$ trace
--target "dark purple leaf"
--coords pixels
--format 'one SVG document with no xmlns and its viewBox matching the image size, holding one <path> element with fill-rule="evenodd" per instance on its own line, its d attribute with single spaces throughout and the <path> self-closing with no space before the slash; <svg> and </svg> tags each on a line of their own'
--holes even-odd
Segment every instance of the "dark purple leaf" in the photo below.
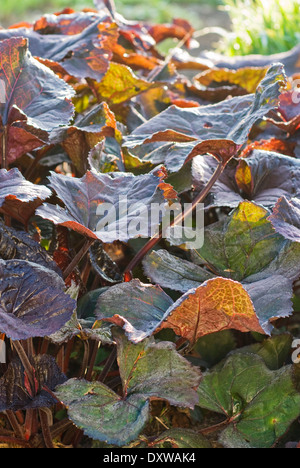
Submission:
<svg viewBox="0 0 300 468">
<path fill-rule="evenodd" d="M 210 67 L 226 68 L 235 70 L 246 67 L 265 67 L 279 62 L 283 64 L 288 75 L 291 76 L 300 71 L 300 46 L 298 45 L 289 51 L 267 56 L 259 55 L 238 56 L 232 57 L 225 57 L 223 55 L 212 52 L 204 52 L 201 56 L 202 60 L 207 62 Z"/>
<path fill-rule="evenodd" d="M 42 185 L 36 185 L 26 180 L 16 167 L 8 171 L 1 169 L 0 172 L 0 210 L 1 212 L 10 216 L 25 224 L 27 223 L 29 219 L 34 213 L 36 208 L 41 205 L 43 201 L 51 196 L 52 192 L 46 187 Z"/>
<path fill-rule="evenodd" d="M 61 271 L 57 265 L 44 248 L 27 233 L 22 231 L 18 231 L 11 227 L 6 226 L 1 221 L 0 226 L 0 257 L 4 260 L 10 260 L 14 259 L 19 260 L 24 260 L 32 262 L 51 270 L 55 271 L 57 274 L 61 275 Z"/>
<path fill-rule="evenodd" d="M 30 358 L 34 371 L 34 378 L 37 389 L 29 389 L 26 380 L 25 370 L 19 359 L 16 359 L 9 364 L 7 370 L 0 380 L 0 411 L 12 410 L 13 411 L 46 407 L 50 407 L 56 404 L 57 400 L 48 392 L 46 391 L 45 387 L 51 391 L 55 390 L 56 386 L 62 384 L 67 380 L 66 376 L 62 373 L 53 357 L 49 355 L 37 355 Z"/>
<path fill-rule="evenodd" d="M 288 198 L 296 197 L 300 192 L 300 161 L 294 158 L 266 151 L 254 150 L 251 156 L 232 163 L 227 167 L 214 186 L 211 192 L 212 201 L 208 200 L 207 207 L 227 206 L 231 208 L 235 208 L 244 200 L 251 200 L 266 207 L 271 207 L 275 205 L 279 197 L 284 196 Z M 195 158 L 193 164 L 193 182 L 196 190 L 202 190 L 212 175 L 216 168 L 216 163 L 212 160 L 200 158 Z"/>
<path fill-rule="evenodd" d="M 132 282 L 120 284 L 112 287 L 106 292 L 99 297 L 97 304 L 95 313 L 98 319 L 110 322 L 123 328 L 127 336 L 133 343 L 137 343 L 152 335 L 166 317 L 166 311 L 172 306 L 173 301 L 159 286 L 147 285 L 142 283 L 138 280 L 133 280 Z"/>
<path fill-rule="evenodd" d="M 180 145 L 185 144 L 188 150 L 181 158 L 181 166 L 196 155 L 209 153 L 225 163 L 234 156 L 239 148 L 245 143 L 254 124 L 261 119 L 273 109 L 278 107 L 278 101 L 281 89 L 287 83 L 282 64 L 276 64 L 271 67 L 253 95 L 232 98 L 218 104 L 189 109 L 183 109 L 172 106 L 136 129 L 126 140 L 126 146 L 132 148 L 147 143 L 168 141 L 177 142 L 176 150 L 182 149 Z"/>
<path fill-rule="evenodd" d="M 36 211 L 37 215 L 50 220 L 55 224 L 62 225 L 90 238 L 108 243 L 118 240 L 126 242 L 132 237 L 128 229 L 130 221 L 135 222 L 141 219 L 147 220 L 149 209 L 152 203 L 164 204 L 170 195 L 169 186 L 163 182 L 161 178 L 152 174 L 137 176 L 120 172 L 113 175 L 95 173 L 88 171 L 84 177 L 80 179 L 68 177 L 53 173 L 50 177 L 50 185 L 56 192 L 58 196 L 64 203 L 67 208 L 45 204 Z M 150 237 L 151 229 L 157 226 L 152 219 L 152 224 L 147 222 L 140 223 L 139 236 Z M 108 214 L 97 214 L 98 209 L 103 204 L 107 204 Z M 127 199 L 128 212 L 124 207 Z M 137 210 L 140 210 L 138 215 Z"/>
<path fill-rule="evenodd" d="M 112 54 L 111 48 L 117 41 L 119 33 L 116 24 L 104 17 L 99 16 L 94 22 L 77 34 L 66 35 L 58 34 L 41 34 L 28 28 L 20 28 L 4 30 L 0 30 L 0 40 L 11 38 L 25 38 L 29 40 L 29 49 L 32 55 L 44 59 L 51 60 L 60 64 L 66 71 L 70 75 L 80 78 L 91 78 L 99 81 L 107 71 Z"/>
<path fill-rule="evenodd" d="M 0 330 L 14 340 L 20 340 L 32 337 L 43 337 L 51 334 L 59 330 L 71 317 L 76 306 L 76 302 L 67 294 L 64 291 L 65 287 L 64 282 L 56 273 L 41 266 L 30 262 L 19 260 L 10 260 L 6 261 L 0 260 Z"/>
<path fill-rule="evenodd" d="M 299 198 L 294 198 L 290 201 L 284 196 L 279 199 L 274 208 L 272 215 L 268 218 L 271 222 L 275 230 L 285 238 L 290 240 L 294 242 L 300 242 L 300 202 Z"/>
<path fill-rule="evenodd" d="M 122 275 L 120 269 L 116 263 L 111 259 L 109 255 L 105 250 L 104 246 L 102 242 L 94 242 L 89 251 L 91 263 L 92 266 L 99 276 L 105 281 L 112 284 L 117 283 L 122 281 Z"/>
</svg>

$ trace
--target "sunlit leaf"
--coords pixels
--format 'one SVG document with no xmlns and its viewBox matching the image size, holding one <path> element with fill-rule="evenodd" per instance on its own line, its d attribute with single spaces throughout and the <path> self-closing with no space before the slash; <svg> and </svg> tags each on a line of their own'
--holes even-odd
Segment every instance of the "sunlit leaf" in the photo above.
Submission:
<svg viewBox="0 0 300 468">
<path fill-rule="evenodd" d="M 254 124 L 261 119 L 271 110 L 277 107 L 280 92 L 285 83 L 285 77 L 282 65 L 278 64 L 271 67 L 259 85 L 255 94 L 229 99 L 219 104 L 191 109 L 183 109 L 173 106 L 139 127 L 126 139 L 126 145 L 131 148 L 144 144 L 157 141 L 170 141 L 188 145 L 188 152 L 182 157 L 181 166 L 196 155 L 209 153 L 225 163 L 235 155 L 240 146 L 245 143 Z"/>
<path fill-rule="evenodd" d="M 68 124 L 73 115 L 73 106 L 71 100 L 74 93 L 71 87 L 57 77 L 54 73 L 34 59 L 28 50 L 28 41 L 22 37 L 14 37 L 0 42 L 0 54 L 3 63 L 0 72 L 0 77 L 2 85 L 2 92 L 0 111 L 0 134 L 2 143 L 1 150 L 2 157 L 8 164 L 14 161 L 27 152 L 42 146 L 49 140 L 49 132 L 60 126 Z"/>
</svg>

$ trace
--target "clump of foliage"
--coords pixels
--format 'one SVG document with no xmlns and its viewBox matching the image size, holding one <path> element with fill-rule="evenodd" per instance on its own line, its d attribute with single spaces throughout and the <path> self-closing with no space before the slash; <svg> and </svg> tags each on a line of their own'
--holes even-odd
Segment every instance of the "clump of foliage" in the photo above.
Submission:
<svg viewBox="0 0 300 468">
<path fill-rule="evenodd" d="M 158 25 L 128 22 L 117 13 L 111 1 L 95 0 L 95 9 L 76 12 L 70 9 L 0 31 L 2 103 L 0 107 L 0 325 L 2 358 L 4 344 L 7 358 L 0 366 L 0 442 L 9 446 L 26 447 L 166 447 L 226 447 L 269 448 L 300 443 L 300 379 L 297 339 L 300 335 L 299 303 L 300 247 L 299 199 L 300 195 L 299 144 L 300 108 L 290 81 L 300 64 L 296 53 L 282 56 L 282 63 L 232 69 L 212 67 L 208 62 L 191 56 L 187 51 L 194 29 L 184 20 Z M 129 229 L 120 236 L 110 220 L 99 224 L 98 207 L 109 202 L 118 214 L 118 223 L 125 223 L 119 200 L 126 196 L 140 207 L 153 203 L 190 202 L 193 211 L 202 202 L 205 207 L 205 242 L 201 248 L 189 249 L 183 239 L 165 239 L 157 219 L 157 233 L 151 238 L 136 236 Z M 186 46 L 165 58 L 157 51 L 157 44 L 172 36 Z M 187 69 L 198 74 L 191 80 L 184 75 Z"/>
<path fill-rule="evenodd" d="M 232 21 L 232 33 L 222 41 L 222 49 L 229 55 L 238 55 L 259 54 L 268 55 L 286 51 L 297 45 L 300 39 L 299 29 L 300 13 L 300 6 L 298 0 L 225 0 L 225 8 L 228 12 Z"/>
</svg>

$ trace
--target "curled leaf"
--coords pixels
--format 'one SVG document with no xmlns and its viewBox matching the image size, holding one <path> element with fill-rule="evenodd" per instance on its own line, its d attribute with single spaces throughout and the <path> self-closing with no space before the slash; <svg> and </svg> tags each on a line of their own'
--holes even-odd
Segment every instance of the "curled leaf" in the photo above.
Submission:
<svg viewBox="0 0 300 468">
<path fill-rule="evenodd" d="M 0 330 L 13 340 L 20 340 L 32 337 L 43 337 L 55 332 L 61 328 L 71 317 L 77 303 L 64 292 L 64 281 L 54 272 L 36 264 L 30 262 L 19 260 L 10 260 L 6 261 L 0 260 L 0 290 L 1 294 L 0 303 Z"/>
</svg>

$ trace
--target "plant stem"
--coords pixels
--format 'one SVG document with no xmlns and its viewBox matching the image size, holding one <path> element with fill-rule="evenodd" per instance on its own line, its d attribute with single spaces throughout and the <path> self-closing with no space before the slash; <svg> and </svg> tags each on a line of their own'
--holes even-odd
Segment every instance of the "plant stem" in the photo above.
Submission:
<svg viewBox="0 0 300 468">
<path fill-rule="evenodd" d="M 12 344 L 16 350 L 24 368 L 28 378 L 32 391 L 33 393 L 35 390 L 34 377 L 33 368 L 24 349 L 22 345 L 19 341 L 12 341 Z"/>
<path fill-rule="evenodd" d="M 226 167 L 224 163 L 220 162 L 219 163 L 213 175 L 209 181 L 206 186 L 201 192 L 193 201 L 190 208 L 183 213 L 176 217 L 170 225 L 172 227 L 182 224 L 186 217 L 190 216 L 194 211 L 199 203 L 202 203 L 210 191 L 213 186 L 221 175 Z M 162 238 L 163 234 L 162 229 L 160 229 L 159 233 L 153 236 L 148 242 L 137 254 L 132 260 L 129 264 L 124 272 L 124 276 L 130 274 L 131 276 L 133 270 L 137 267 L 144 257 L 159 243 Z"/>
<path fill-rule="evenodd" d="M 84 353 L 81 368 L 80 374 L 80 378 L 84 378 L 86 373 L 87 368 L 88 366 L 90 349 L 88 340 L 84 340 L 86 341 L 83 341 L 84 347 Z"/>
<path fill-rule="evenodd" d="M 5 413 L 14 432 L 17 437 L 21 439 L 24 437 L 24 433 L 22 428 L 19 423 L 13 411 L 7 409 Z"/>
<path fill-rule="evenodd" d="M 111 368 L 114 363 L 117 356 L 117 349 L 115 346 L 107 360 L 106 364 L 105 364 L 104 368 L 98 378 L 99 383 L 100 382 L 104 382 Z"/>
<path fill-rule="evenodd" d="M 91 356 L 89 361 L 88 370 L 85 377 L 86 380 L 90 381 L 92 378 L 93 369 L 94 367 L 100 343 L 99 342 L 95 340 L 93 344 Z"/>
<path fill-rule="evenodd" d="M 8 445 L 16 445 L 25 448 L 30 448 L 30 444 L 26 441 L 23 439 L 18 439 L 13 437 L 7 436 L 0 436 L 0 442 L 4 443 Z"/>
<path fill-rule="evenodd" d="M 2 136 L 2 153 L 1 168 L 3 169 L 7 169 L 8 166 L 7 161 L 7 128 L 8 127 L 4 126 Z"/>
<path fill-rule="evenodd" d="M 74 270 L 88 251 L 92 245 L 95 241 L 94 239 L 87 239 L 83 246 L 66 269 L 63 274 L 65 281 Z"/>
<path fill-rule="evenodd" d="M 40 408 L 39 410 L 39 414 L 42 431 L 46 447 L 47 448 L 54 448 L 51 432 L 48 419 L 48 415 L 47 412 Z"/>
<path fill-rule="evenodd" d="M 36 433 L 37 429 L 37 410 L 35 409 L 27 409 L 26 412 L 25 422 L 24 426 L 25 430 L 25 438 L 26 440 L 30 440 L 31 436 Z"/>
</svg>

